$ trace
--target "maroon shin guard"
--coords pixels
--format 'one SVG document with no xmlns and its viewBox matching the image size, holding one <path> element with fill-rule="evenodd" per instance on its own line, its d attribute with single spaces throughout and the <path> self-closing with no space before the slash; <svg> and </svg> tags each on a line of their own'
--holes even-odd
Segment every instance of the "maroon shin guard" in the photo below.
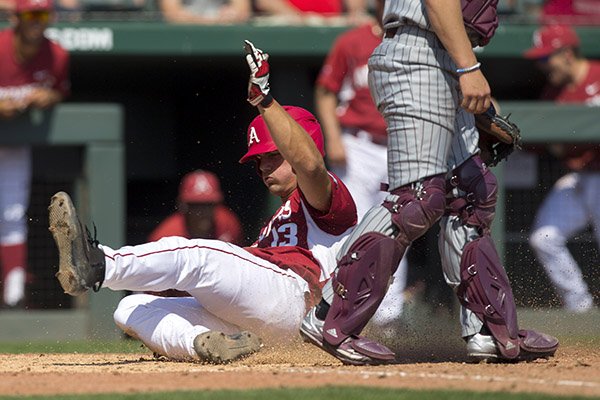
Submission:
<svg viewBox="0 0 600 400">
<path fill-rule="evenodd" d="M 497 342 L 500 351 L 505 358 L 512 359 L 518 357 L 520 349 L 518 324 L 514 299 L 508 278 L 502 266 L 494 245 L 490 237 L 486 235 L 468 243 L 465 247 L 461 262 L 461 282 L 458 287 L 457 294 L 461 304 L 475 313 L 483 322 Z"/>
<path fill-rule="evenodd" d="M 337 274 L 332 278 L 334 293 L 333 300 L 324 323 L 323 338 L 329 345 L 337 346 L 350 336 L 358 336 L 380 304 L 385 295 L 390 277 L 394 273 L 403 254 L 403 250 L 395 240 L 377 232 L 370 232 L 361 236 L 350 248 L 348 253 L 339 261 Z"/>
</svg>

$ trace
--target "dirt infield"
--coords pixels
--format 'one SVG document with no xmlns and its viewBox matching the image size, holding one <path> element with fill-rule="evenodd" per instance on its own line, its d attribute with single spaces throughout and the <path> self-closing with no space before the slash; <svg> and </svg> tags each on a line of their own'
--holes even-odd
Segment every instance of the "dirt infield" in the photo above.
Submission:
<svg viewBox="0 0 600 400">
<path fill-rule="evenodd" d="M 127 393 L 153 391 L 214 389 L 235 389 L 297 387 L 316 387 L 326 385 L 358 385 L 400 388 L 427 388 L 487 391 L 536 392 L 558 395 L 571 395 L 600 396 L 600 349 L 587 346 L 572 345 L 562 346 L 553 359 L 519 364 L 469 364 L 462 361 L 460 355 L 450 355 L 451 362 L 418 361 L 419 356 L 411 355 L 411 360 L 388 366 L 368 367 L 356 367 L 342 366 L 337 360 L 305 343 L 296 343 L 287 348 L 268 348 L 244 360 L 225 366 L 217 366 L 155 360 L 146 350 L 140 349 L 140 354 L 22 354 L 16 355 L 0 354 L 0 395 L 24 395 L 102 393 L 115 392 Z M 446 360 L 447 358 L 425 355 L 421 359 L 436 358 Z"/>
</svg>

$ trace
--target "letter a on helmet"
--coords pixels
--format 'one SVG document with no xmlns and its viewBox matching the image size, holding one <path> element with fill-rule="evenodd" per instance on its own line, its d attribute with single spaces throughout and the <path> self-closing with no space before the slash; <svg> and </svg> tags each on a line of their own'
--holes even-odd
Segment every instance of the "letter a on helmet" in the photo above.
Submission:
<svg viewBox="0 0 600 400">
<path fill-rule="evenodd" d="M 245 163 L 254 159 L 259 155 L 275 151 L 277 151 L 276 145 L 272 139 L 264 119 L 259 115 L 251 122 L 248 128 L 247 135 L 248 151 L 238 162 Z M 325 156 L 324 145 L 324 141 L 321 127 L 314 115 L 308 111 L 300 107 L 292 106 L 283 106 L 286 111 L 311 137 L 321 155 Z"/>
</svg>

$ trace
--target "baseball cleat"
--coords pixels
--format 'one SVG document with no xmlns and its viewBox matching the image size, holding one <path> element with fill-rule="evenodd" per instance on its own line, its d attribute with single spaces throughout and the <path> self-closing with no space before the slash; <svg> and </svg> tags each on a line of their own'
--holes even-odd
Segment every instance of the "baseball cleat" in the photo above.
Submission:
<svg viewBox="0 0 600 400">
<path fill-rule="evenodd" d="M 227 363 L 256 352 L 263 346 L 259 337 L 247 331 L 243 331 L 237 334 L 229 335 L 216 331 L 209 331 L 199 335 L 194 339 L 193 346 L 201 361 L 209 363 L 218 364 Z"/>
<path fill-rule="evenodd" d="M 491 335 L 484 335 L 477 333 L 469 338 L 467 341 L 467 355 L 470 362 L 490 362 L 497 359 L 500 355 L 497 347 Z"/>
<path fill-rule="evenodd" d="M 78 217 L 74 206 L 68 194 L 64 192 L 59 192 L 52 196 L 49 208 L 49 227 L 59 252 L 59 269 L 56 276 L 64 291 L 73 296 L 82 294 L 91 288 L 95 291 L 99 290 L 104 279 L 105 273 L 105 264 L 104 253 L 98 247 L 98 242 L 83 226 Z"/>
<path fill-rule="evenodd" d="M 315 308 L 312 308 L 304 319 L 301 325 L 300 332 L 305 341 L 313 344 L 330 354 L 345 364 L 354 365 L 377 365 L 389 363 L 395 361 L 395 354 L 386 347 L 367 338 L 355 336 L 349 337 L 338 346 L 333 346 L 324 341 L 322 333 L 323 331 L 324 321 L 318 319 L 315 313 Z"/>
<path fill-rule="evenodd" d="M 501 354 L 495 342 L 494 338 L 490 335 L 485 335 L 478 333 L 472 336 L 467 339 L 467 355 L 470 362 L 507 363 L 513 362 L 530 361 L 542 358 L 548 358 L 554 356 L 559 344 L 558 339 L 546 334 L 531 330 L 519 330 L 519 336 L 520 348 L 519 355 L 513 359 L 508 359 Z"/>
</svg>

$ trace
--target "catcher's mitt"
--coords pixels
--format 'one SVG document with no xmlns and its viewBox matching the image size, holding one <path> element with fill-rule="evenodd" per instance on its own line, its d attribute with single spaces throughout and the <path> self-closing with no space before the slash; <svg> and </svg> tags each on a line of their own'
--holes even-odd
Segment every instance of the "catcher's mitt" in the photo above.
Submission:
<svg viewBox="0 0 600 400">
<path fill-rule="evenodd" d="M 507 157 L 516 149 L 521 149 L 521 139 L 520 130 L 513 122 L 509 121 L 510 115 L 506 116 L 502 116 L 497 114 L 494 106 L 492 104 L 489 109 L 484 113 L 475 115 L 476 126 L 479 132 L 479 145 L 481 152 L 481 158 L 488 166 L 494 166 Z"/>
</svg>

